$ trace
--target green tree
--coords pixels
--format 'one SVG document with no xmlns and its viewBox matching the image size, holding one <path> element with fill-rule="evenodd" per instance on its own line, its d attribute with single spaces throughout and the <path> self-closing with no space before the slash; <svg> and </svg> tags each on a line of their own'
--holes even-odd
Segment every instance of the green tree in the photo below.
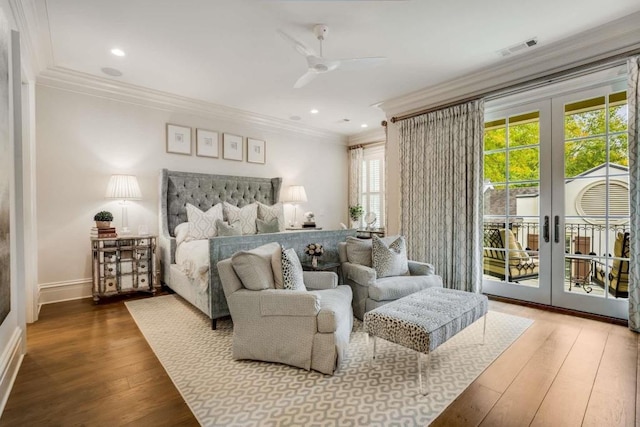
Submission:
<svg viewBox="0 0 640 427">
<path fill-rule="evenodd" d="M 565 115 L 565 177 L 573 177 L 605 163 L 607 159 L 606 126 L 609 125 L 609 162 L 628 166 L 627 115 L 627 108 L 625 104 L 610 107 L 607 115 L 603 107 Z M 505 120 L 488 123 L 484 138 L 484 177 L 494 183 L 506 182 L 507 174 L 507 147 L 509 159 L 508 171 L 510 182 L 533 180 L 539 180 L 539 122 L 537 118 L 518 121 L 511 117 L 508 129 Z M 517 184 L 513 186 L 527 186 L 524 184 Z"/>
</svg>

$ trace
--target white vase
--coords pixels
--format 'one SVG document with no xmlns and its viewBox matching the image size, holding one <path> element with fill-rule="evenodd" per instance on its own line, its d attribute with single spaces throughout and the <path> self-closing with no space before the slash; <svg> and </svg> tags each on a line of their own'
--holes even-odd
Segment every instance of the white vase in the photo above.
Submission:
<svg viewBox="0 0 640 427">
<path fill-rule="evenodd" d="M 312 256 L 311 264 L 313 268 L 317 268 L 318 264 L 318 257 L 316 256 Z"/>
</svg>

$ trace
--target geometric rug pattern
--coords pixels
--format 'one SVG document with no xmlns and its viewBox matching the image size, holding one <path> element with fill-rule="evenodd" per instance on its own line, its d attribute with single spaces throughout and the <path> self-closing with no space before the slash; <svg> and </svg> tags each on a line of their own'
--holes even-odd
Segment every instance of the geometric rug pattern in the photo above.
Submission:
<svg viewBox="0 0 640 427">
<path fill-rule="evenodd" d="M 362 322 L 356 321 L 349 346 L 349 354 L 341 369 L 333 376 L 274 363 L 233 360 L 231 356 L 232 321 L 219 319 L 217 330 L 212 330 L 206 316 L 175 294 L 125 302 L 129 311 L 163 366 L 199 422 L 204 426 L 425 426 L 434 419 L 513 342 L 532 324 L 532 320 L 492 311 L 488 312 L 485 345 L 481 345 L 483 321 L 479 320 L 445 343 L 432 353 L 428 396 L 418 395 L 416 352 L 380 339 L 377 343 L 375 363 L 371 361 L 372 346 L 362 329 Z"/>
</svg>

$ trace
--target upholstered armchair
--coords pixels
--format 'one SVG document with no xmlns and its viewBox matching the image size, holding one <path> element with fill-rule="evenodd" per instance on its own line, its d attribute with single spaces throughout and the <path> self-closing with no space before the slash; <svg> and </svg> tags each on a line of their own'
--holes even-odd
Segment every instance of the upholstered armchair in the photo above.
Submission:
<svg viewBox="0 0 640 427">
<path fill-rule="evenodd" d="M 233 259 L 226 259 L 217 264 L 218 270 L 233 322 L 233 335 L 232 354 L 234 359 L 247 359 L 281 363 L 305 369 L 312 369 L 331 376 L 340 366 L 347 353 L 349 340 L 353 324 L 353 313 L 351 307 L 352 292 L 348 286 L 338 286 L 338 276 L 332 272 L 306 272 L 302 273 L 306 290 L 276 289 L 271 287 L 257 291 L 254 283 L 243 283 L 233 265 Z"/>
<path fill-rule="evenodd" d="M 424 289 L 443 286 L 442 278 L 435 274 L 433 265 L 425 263 L 408 260 L 408 274 L 379 278 L 372 261 L 372 240 L 348 237 L 346 242 L 339 243 L 338 248 L 341 265 L 342 276 L 345 283 L 350 286 L 353 292 L 353 299 L 352 303 L 354 315 L 359 319 L 363 319 L 365 313 L 377 307 Z M 392 236 L 381 239 L 389 244 L 399 236 Z"/>
<path fill-rule="evenodd" d="M 483 266 L 484 274 L 490 275 L 505 280 L 506 249 L 509 249 L 509 261 L 507 271 L 509 282 L 517 282 L 520 280 L 537 278 L 539 271 L 539 262 L 538 258 L 530 256 L 516 239 L 512 231 L 504 228 L 492 228 L 484 228 L 484 255 Z"/>
<path fill-rule="evenodd" d="M 608 287 L 610 294 L 617 298 L 628 298 L 629 264 L 630 249 L 629 242 L 630 232 L 623 233 L 619 232 L 614 243 L 614 257 L 618 259 L 614 259 L 610 266 L 594 261 L 595 266 L 594 270 L 593 281 L 604 287 Z M 626 258 L 626 260 L 619 259 L 620 258 Z"/>
</svg>

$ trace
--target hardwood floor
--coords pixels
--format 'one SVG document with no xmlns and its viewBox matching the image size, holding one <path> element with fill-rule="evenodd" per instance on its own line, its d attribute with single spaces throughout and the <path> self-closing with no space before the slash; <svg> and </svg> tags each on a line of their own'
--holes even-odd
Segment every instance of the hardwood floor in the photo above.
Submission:
<svg viewBox="0 0 640 427">
<path fill-rule="evenodd" d="M 126 309 L 123 299 L 106 304 L 94 305 L 91 298 L 48 305 L 42 308 L 39 321 L 27 327 L 27 352 L 0 421 L 0 426 L 195 426 L 199 425 L 144 338 Z"/>
<path fill-rule="evenodd" d="M 28 350 L 0 421 L 1 426 L 65 426 L 72 425 L 189 426 L 198 424 L 130 316 L 122 300 L 96 306 L 88 299 L 43 306 L 39 322 L 28 326 Z M 622 326 L 491 300 L 489 309 L 535 319 L 534 324 L 434 421 L 433 426 L 513 426 L 524 425 L 547 426 L 636 426 L 636 413 L 640 402 L 637 397 L 639 336 Z"/>
</svg>

